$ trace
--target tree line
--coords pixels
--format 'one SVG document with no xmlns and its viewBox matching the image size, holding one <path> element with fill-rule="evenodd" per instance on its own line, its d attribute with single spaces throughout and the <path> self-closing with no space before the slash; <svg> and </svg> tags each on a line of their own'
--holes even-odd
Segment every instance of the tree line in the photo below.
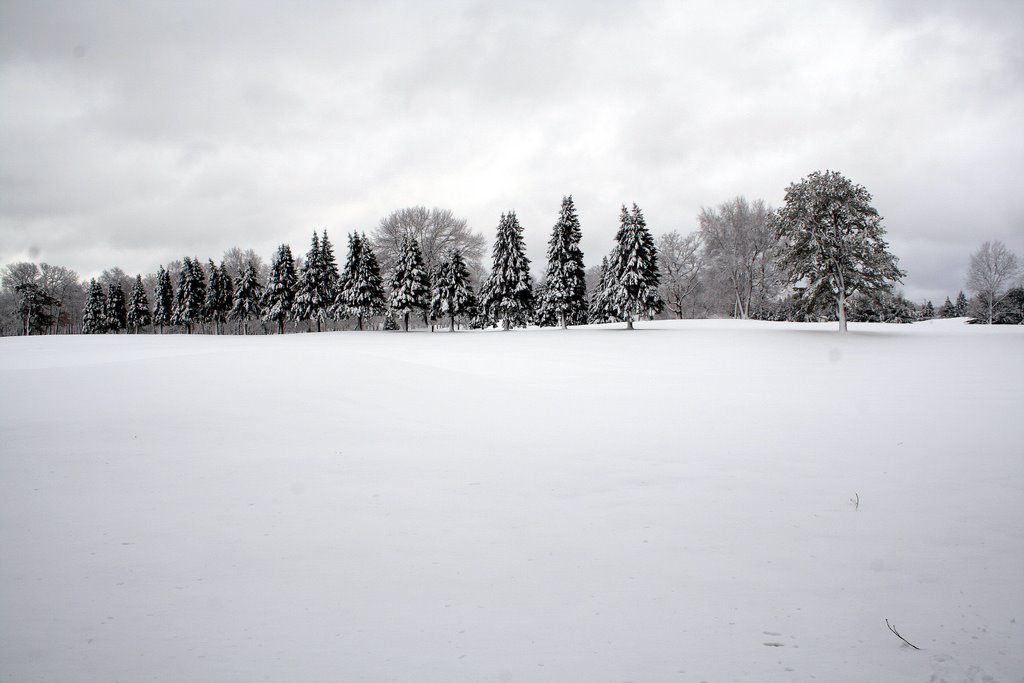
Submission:
<svg viewBox="0 0 1024 683">
<path fill-rule="evenodd" d="M 674 230 L 654 238 L 638 205 L 621 208 L 614 246 L 597 267 L 584 267 L 581 223 L 571 196 L 564 197 L 548 242 L 546 266 L 539 278 L 533 278 L 518 217 L 513 210 L 500 216 L 489 268 L 483 266 L 485 239 L 448 210 L 414 207 L 390 213 L 372 234 L 349 233 L 345 263 L 340 268 L 327 232 L 313 232 L 308 252 L 296 258 L 287 244 L 280 245 L 267 265 L 253 250 L 229 249 L 219 264 L 190 257 L 160 266 L 155 274 L 131 277 L 114 267 L 86 284 L 69 268 L 18 262 L 5 267 L 0 285 L 0 330 L 1 334 L 161 332 L 241 334 L 376 328 L 409 330 L 412 326 L 457 328 L 559 326 L 622 321 L 631 329 L 635 319 L 729 317 L 780 320 L 837 320 L 843 330 L 847 321 L 907 322 L 934 317 L 969 317 L 985 323 L 1018 323 L 1024 320 L 1024 302 L 1018 259 L 999 242 L 988 242 L 972 256 L 967 286 L 974 295 L 970 300 L 963 292 L 939 306 L 909 303 L 894 287 L 904 275 L 884 239 L 885 231 L 867 190 L 835 172 L 816 172 L 789 186 L 780 209 L 740 197 L 700 211 L 697 230 L 685 236 Z"/>
</svg>

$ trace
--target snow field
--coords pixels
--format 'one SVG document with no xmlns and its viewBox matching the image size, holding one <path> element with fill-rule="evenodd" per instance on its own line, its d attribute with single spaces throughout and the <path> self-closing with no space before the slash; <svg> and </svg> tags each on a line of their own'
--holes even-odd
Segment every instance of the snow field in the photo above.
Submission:
<svg viewBox="0 0 1024 683">
<path fill-rule="evenodd" d="M 0 451 L 0 680 L 677 681 L 1024 681 L 1024 452 L 1020 447 L 1024 330 L 938 321 L 910 326 L 856 325 L 842 338 L 829 326 L 720 321 L 642 323 L 634 334 L 606 327 L 473 333 L 338 333 L 273 337 L 138 336 L 7 338 L 0 340 Z M 886 617 L 919 648 L 915 652 L 886 630 Z"/>
</svg>

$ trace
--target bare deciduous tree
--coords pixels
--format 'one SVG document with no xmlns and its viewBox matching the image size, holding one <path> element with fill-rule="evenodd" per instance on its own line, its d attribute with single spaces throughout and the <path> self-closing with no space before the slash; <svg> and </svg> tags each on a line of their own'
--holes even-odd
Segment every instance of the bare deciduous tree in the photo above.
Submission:
<svg viewBox="0 0 1024 683">
<path fill-rule="evenodd" d="M 656 243 L 658 254 L 659 268 L 662 278 L 659 292 L 666 302 L 669 309 L 678 320 L 684 318 L 684 305 L 694 294 L 701 285 L 700 278 L 704 268 L 704 260 L 700 248 L 700 234 L 696 232 L 683 236 L 676 230 L 660 235 Z"/>
<path fill-rule="evenodd" d="M 776 242 L 769 222 L 771 209 L 760 199 L 750 203 L 743 197 L 737 197 L 712 209 L 702 208 L 699 218 L 700 234 L 708 267 L 721 279 L 723 287 L 729 291 L 734 317 L 745 319 L 778 293 L 782 284 L 775 271 L 772 251 Z"/>
<path fill-rule="evenodd" d="M 453 249 L 458 249 L 466 263 L 477 276 L 482 272 L 482 261 L 486 244 L 483 234 L 470 230 L 465 219 L 457 218 L 450 210 L 437 208 L 428 209 L 420 205 L 394 211 L 383 219 L 370 237 L 371 244 L 380 264 L 382 272 L 390 274 L 401 253 L 403 241 L 412 236 L 419 245 L 428 274 L 433 275 L 436 269 Z"/>
<path fill-rule="evenodd" d="M 987 323 L 992 324 L 994 308 L 1014 285 L 1020 269 L 1019 263 L 1016 255 L 1009 251 L 1001 241 L 986 241 L 975 253 L 971 255 L 967 281 L 967 287 L 979 297 L 987 313 Z"/>
</svg>

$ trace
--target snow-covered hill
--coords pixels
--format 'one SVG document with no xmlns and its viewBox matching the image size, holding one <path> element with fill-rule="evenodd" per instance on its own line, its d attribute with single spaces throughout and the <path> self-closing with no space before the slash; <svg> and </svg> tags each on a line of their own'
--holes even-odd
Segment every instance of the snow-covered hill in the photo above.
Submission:
<svg viewBox="0 0 1024 683">
<path fill-rule="evenodd" d="M 481 333 L 331 333 L 274 337 L 127 336 L 0 339 L 0 681 L 935 681 L 1024 681 L 1024 328 L 986 328 L 945 320 L 906 326 L 857 325 L 843 338 L 827 326 L 723 321 L 642 323 L 634 334 L 609 327 Z M 886 629 L 886 619 L 918 647 L 914 651 Z"/>
</svg>

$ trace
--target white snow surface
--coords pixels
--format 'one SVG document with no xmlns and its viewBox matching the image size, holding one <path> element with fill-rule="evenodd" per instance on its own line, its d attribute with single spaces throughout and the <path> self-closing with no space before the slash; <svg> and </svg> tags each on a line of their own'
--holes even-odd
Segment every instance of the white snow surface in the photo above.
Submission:
<svg viewBox="0 0 1024 683">
<path fill-rule="evenodd" d="M 945 320 L 911 325 L 855 325 L 842 337 L 829 325 L 721 321 L 641 322 L 632 334 L 615 325 L 585 328 L 447 333 L 350 332 L 262 337 L 160 336 L 0 338 L 0 681 L 821 681 L 1024 682 L 1024 327 L 983 327 Z M 914 650 L 887 630 L 886 619 L 921 650 Z"/>
</svg>

